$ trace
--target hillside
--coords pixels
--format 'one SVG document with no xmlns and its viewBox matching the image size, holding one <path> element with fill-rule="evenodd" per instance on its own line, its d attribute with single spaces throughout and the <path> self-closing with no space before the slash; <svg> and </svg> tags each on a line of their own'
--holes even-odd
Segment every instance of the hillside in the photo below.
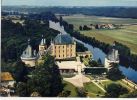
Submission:
<svg viewBox="0 0 137 100">
<path fill-rule="evenodd" d="M 70 14 L 81 14 L 90 15 L 103 16 L 112 17 L 127 18 L 137 18 L 137 7 L 36 7 L 30 6 L 32 7 L 28 6 L 2 6 L 2 11 L 12 11 L 27 12 L 31 13 L 32 12 L 38 13 L 50 11 L 54 13 L 65 14 L 69 15 Z"/>
</svg>

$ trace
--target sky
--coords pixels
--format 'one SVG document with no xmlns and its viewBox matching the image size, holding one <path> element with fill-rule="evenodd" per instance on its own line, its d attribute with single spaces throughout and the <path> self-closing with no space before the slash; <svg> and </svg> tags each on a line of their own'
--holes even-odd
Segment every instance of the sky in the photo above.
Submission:
<svg viewBox="0 0 137 100">
<path fill-rule="evenodd" d="M 2 0 L 2 5 L 19 5 L 17 6 L 21 5 L 36 6 L 136 6 L 137 8 L 137 0 Z"/>
</svg>

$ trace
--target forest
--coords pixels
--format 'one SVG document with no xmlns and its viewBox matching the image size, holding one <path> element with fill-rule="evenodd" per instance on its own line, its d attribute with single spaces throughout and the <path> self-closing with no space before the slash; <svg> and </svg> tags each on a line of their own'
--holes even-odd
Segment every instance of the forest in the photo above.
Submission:
<svg viewBox="0 0 137 100">
<path fill-rule="evenodd" d="M 19 14 L 16 12 L 25 12 L 34 13 L 49 12 L 49 11 L 56 14 L 56 13 L 60 14 L 64 14 L 68 15 L 73 14 L 80 14 L 89 15 L 102 16 L 111 17 L 126 18 L 137 18 L 137 7 L 122 7 L 118 6 L 114 7 L 58 7 L 60 6 L 56 7 L 36 7 L 30 6 L 32 7 L 28 6 L 24 7 L 25 6 L 3 6 L 2 8 L 3 12 L 4 10 L 9 11 L 15 11 L 16 14 Z"/>
</svg>

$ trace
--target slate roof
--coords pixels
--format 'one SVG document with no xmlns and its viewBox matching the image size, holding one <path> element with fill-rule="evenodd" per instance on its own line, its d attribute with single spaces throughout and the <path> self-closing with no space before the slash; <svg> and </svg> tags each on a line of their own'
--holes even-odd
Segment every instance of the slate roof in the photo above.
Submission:
<svg viewBox="0 0 137 100">
<path fill-rule="evenodd" d="M 45 45 L 46 43 L 46 39 L 42 39 L 40 43 L 40 45 Z"/>
<path fill-rule="evenodd" d="M 45 45 L 46 43 L 46 39 L 43 38 L 43 34 L 42 37 L 42 39 L 40 43 L 40 45 Z"/>
<path fill-rule="evenodd" d="M 108 53 L 107 58 L 112 61 L 118 61 L 119 60 L 119 56 L 118 51 L 119 50 L 113 49 Z"/>
<path fill-rule="evenodd" d="M 31 45 L 29 44 L 29 42 L 28 42 L 28 45 L 27 48 L 23 51 L 23 54 L 21 55 L 22 58 L 33 58 L 33 57 L 36 57 L 37 55 L 35 49 L 33 52 Z M 29 41 L 29 40 L 28 40 Z"/>
<path fill-rule="evenodd" d="M 54 40 L 54 44 L 73 44 L 74 42 L 72 38 L 69 34 L 61 34 L 61 33 L 57 35 Z"/>
</svg>

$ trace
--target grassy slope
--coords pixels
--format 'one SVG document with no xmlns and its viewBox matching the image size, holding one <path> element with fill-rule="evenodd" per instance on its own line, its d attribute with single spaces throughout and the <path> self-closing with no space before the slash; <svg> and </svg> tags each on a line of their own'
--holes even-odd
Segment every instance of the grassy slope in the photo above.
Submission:
<svg viewBox="0 0 137 100">
<path fill-rule="evenodd" d="M 84 83 L 84 87 L 86 91 L 87 89 L 87 93 L 88 91 L 90 95 L 89 96 L 91 95 L 91 98 L 93 95 L 93 97 L 97 96 L 94 94 L 98 94 L 99 91 L 100 93 L 100 95 L 104 95 L 104 92 L 98 87 L 93 83 L 91 82 L 89 83 Z"/>
<path fill-rule="evenodd" d="M 129 46 L 127 47 L 131 48 L 132 53 L 136 53 L 137 55 L 137 25 L 134 25 L 130 26 L 126 26 L 122 28 L 124 29 L 116 30 L 95 30 L 85 31 L 81 31 L 81 33 L 87 35 L 85 36 L 95 37 L 96 39 L 106 43 L 112 44 L 114 42 L 112 41 L 117 41 L 123 44 Z M 88 25 L 92 23 L 92 24 L 103 23 L 121 24 L 124 24 L 137 23 L 137 19 L 122 18 L 118 18 L 102 17 L 92 16 L 76 15 L 72 16 L 74 15 L 70 16 L 66 16 L 62 17 L 65 18 L 63 19 L 74 25 L 76 31 L 77 30 L 78 30 L 79 25 L 83 25 L 87 24 Z"/>
<path fill-rule="evenodd" d="M 71 91 L 71 93 L 69 97 L 77 97 L 77 94 L 76 87 L 72 84 L 68 82 L 64 81 L 63 82 L 65 85 L 64 90 L 65 90 Z"/>
</svg>

